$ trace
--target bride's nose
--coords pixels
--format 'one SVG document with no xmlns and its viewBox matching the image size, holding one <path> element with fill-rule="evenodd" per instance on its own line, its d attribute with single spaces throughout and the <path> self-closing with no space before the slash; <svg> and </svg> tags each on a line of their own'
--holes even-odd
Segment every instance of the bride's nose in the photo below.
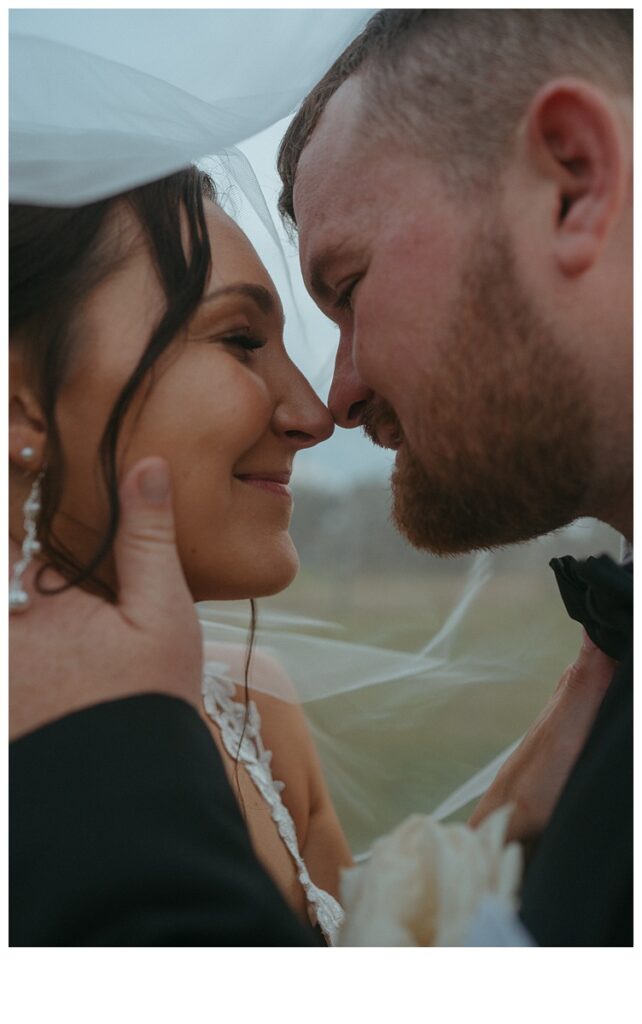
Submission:
<svg viewBox="0 0 642 1024">
<path fill-rule="evenodd" d="M 311 385 L 299 370 L 293 367 L 287 390 L 276 406 L 273 421 L 273 428 L 277 433 L 290 439 L 296 449 L 309 448 L 329 438 L 334 431 L 334 422 L 328 409 L 316 394 Z"/>
</svg>

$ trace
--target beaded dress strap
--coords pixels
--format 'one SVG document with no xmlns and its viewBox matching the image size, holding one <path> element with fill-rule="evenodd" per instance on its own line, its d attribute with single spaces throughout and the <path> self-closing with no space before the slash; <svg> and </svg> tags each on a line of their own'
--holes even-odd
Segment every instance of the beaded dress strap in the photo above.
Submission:
<svg viewBox="0 0 642 1024">
<path fill-rule="evenodd" d="M 255 786 L 269 807 L 272 818 L 297 870 L 297 876 L 307 900 L 328 943 L 334 946 L 344 913 L 337 900 L 329 893 L 315 885 L 310 877 L 300 852 L 293 820 L 281 797 L 285 784 L 273 779 L 271 769 L 272 752 L 265 748 L 262 740 L 260 715 L 255 703 L 251 699 L 246 706 L 235 699 L 235 683 L 229 678 L 227 665 L 216 662 L 207 662 L 204 669 L 202 691 L 204 707 L 209 717 L 219 728 L 224 745 L 230 756 L 242 763 Z"/>
</svg>

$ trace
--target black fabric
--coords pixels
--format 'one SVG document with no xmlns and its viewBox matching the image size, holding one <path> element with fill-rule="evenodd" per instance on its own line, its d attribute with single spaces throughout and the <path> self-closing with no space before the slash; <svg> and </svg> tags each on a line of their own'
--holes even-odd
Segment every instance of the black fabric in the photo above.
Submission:
<svg viewBox="0 0 642 1024">
<path fill-rule="evenodd" d="M 606 556 L 580 563 L 569 557 L 552 562 L 569 615 L 584 624 L 594 642 L 612 656 L 616 650 L 620 664 L 599 711 L 595 725 L 562 794 L 550 822 L 534 852 L 525 876 L 520 917 L 538 944 L 548 946 L 630 946 L 633 941 L 633 704 L 632 567 L 619 567 Z"/>
<path fill-rule="evenodd" d="M 553 559 L 550 564 L 555 574 L 562 598 L 570 617 L 583 624 L 592 641 L 613 659 L 620 660 L 627 655 L 632 633 L 633 601 L 633 585 L 632 566 L 618 566 L 607 554 L 578 561 L 570 556 Z"/>
<path fill-rule="evenodd" d="M 215 745 L 204 723 L 186 702 L 160 695 L 146 695 L 102 704 L 65 717 L 10 744 L 10 945 L 15 946 L 273 946 L 319 945 L 319 938 L 295 917 L 257 861 Z"/>
</svg>

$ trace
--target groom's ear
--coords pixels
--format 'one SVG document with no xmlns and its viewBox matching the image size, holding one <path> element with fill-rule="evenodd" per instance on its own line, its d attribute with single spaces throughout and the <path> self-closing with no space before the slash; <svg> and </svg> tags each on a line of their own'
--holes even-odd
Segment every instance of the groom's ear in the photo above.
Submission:
<svg viewBox="0 0 642 1024">
<path fill-rule="evenodd" d="M 538 92 L 531 104 L 526 117 L 526 137 L 531 166 L 548 189 L 552 252 L 558 269 L 567 277 L 584 273 L 595 265 L 626 202 L 630 200 L 632 162 L 630 144 L 626 134 L 622 107 L 615 98 L 580 79 L 564 78 L 549 83 Z"/>
<path fill-rule="evenodd" d="M 28 378 L 24 361 L 18 348 L 11 348 L 9 358 L 9 457 L 11 463 L 21 468 L 36 471 L 41 467 L 44 460 L 47 438 L 46 422 L 40 403 Z M 27 461 L 23 453 L 28 449 L 33 453 Z"/>
</svg>

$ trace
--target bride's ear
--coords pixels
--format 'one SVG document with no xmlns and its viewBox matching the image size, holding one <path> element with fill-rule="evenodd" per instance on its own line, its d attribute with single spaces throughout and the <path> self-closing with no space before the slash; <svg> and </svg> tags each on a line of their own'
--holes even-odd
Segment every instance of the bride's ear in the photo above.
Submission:
<svg viewBox="0 0 642 1024">
<path fill-rule="evenodd" d="M 27 471 L 35 472 L 42 468 L 45 457 L 47 438 L 46 421 L 39 402 L 28 380 L 22 356 L 18 349 L 11 349 L 9 357 L 9 455 L 11 464 Z"/>
</svg>

